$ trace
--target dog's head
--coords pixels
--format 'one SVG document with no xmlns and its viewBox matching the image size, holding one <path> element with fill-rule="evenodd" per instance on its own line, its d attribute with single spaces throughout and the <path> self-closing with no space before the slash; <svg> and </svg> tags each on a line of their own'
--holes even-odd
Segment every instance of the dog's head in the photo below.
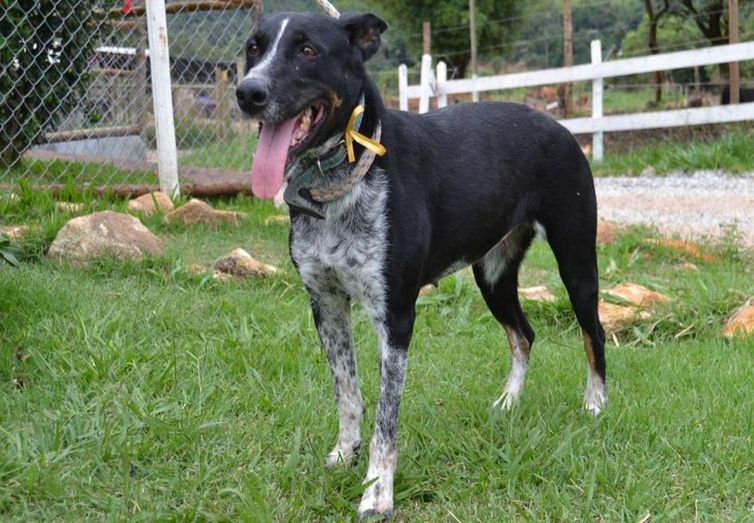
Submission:
<svg viewBox="0 0 754 523">
<path fill-rule="evenodd" d="M 263 17 L 254 33 L 246 43 L 246 73 L 237 90 L 238 105 L 245 113 L 261 120 L 263 124 L 252 167 L 252 190 L 257 197 L 273 198 L 282 184 L 285 168 L 306 150 L 321 144 L 330 137 L 343 132 L 353 109 L 357 104 L 366 80 L 364 62 L 376 52 L 380 45 L 380 35 L 388 26 L 373 14 L 344 14 L 339 20 L 312 14 L 280 13 Z"/>
</svg>

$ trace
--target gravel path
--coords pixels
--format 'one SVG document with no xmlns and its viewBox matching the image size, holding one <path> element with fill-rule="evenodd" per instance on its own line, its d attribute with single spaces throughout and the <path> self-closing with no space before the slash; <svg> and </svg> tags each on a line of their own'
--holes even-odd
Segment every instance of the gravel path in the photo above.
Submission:
<svg viewBox="0 0 754 523">
<path fill-rule="evenodd" d="M 709 171 L 690 174 L 677 173 L 662 177 L 655 176 L 595 178 L 600 219 L 618 223 L 655 225 L 662 232 L 689 238 L 698 238 L 702 236 L 720 236 L 723 225 L 736 224 L 746 245 L 754 248 L 754 173 L 735 176 Z"/>
</svg>

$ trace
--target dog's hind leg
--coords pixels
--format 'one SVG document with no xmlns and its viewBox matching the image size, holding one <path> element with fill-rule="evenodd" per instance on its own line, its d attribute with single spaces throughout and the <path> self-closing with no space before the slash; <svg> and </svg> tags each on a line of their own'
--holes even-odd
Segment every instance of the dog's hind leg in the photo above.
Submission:
<svg viewBox="0 0 754 523">
<path fill-rule="evenodd" d="M 325 463 L 328 468 L 340 463 L 348 463 L 354 458 L 360 447 L 360 425 L 363 409 L 363 403 L 358 382 L 354 346 L 352 338 L 350 297 L 342 292 L 322 294 L 310 293 L 312 306 L 316 327 L 326 353 L 332 375 L 339 418 L 339 433 L 337 443 L 331 452 L 327 455 Z"/>
<path fill-rule="evenodd" d="M 585 409 L 593 415 L 598 415 L 607 404 L 606 381 L 606 365 L 604 353 L 605 335 L 598 315 L 598 270 L 595 244 L 596 230 L 596 220 L 584 219 L 568 223 L 559 220 L 545 226 L 548 240 L 558 263 L 560 274 L 566 288 L 583 335 L 584 345 L 587 361 L 587 382 L 584 400 Z"/>
<path fill-rule="evenodd" d="M 387 519 L 393 515 L 393 483 L 397 462 L 397 427 L 400 402 L 405 380 L 408 354 L 408 346 L 411 338 L 415 316 L 413 306 L 401 308 L 390 308 L 384 321 L 373 317 L 377 331 L 380 356 L 380 395 L 377 411 L 373 436 L 370 444 L 368 469 L 364 482 L 369 484 L 362 497 L 358 511 L 359 521 L 375 516 Z"/>
<path fill-rule="evenodd" d="M 512 407 L 522 392 L 528 368 L 529 355 L 534 339 L 534 334 L 521 308 L 517 292 L 518 282 L 518 271 L 522 260 L 534 236 L 534 230 L 529 225 L 521 225 L 508 234 L 480 260 L 473 265 L 475 279 L 490 310 L 496 319 L 502 324 L 506 331 L 511 353 L 511 367 L 503 393 L 493 406 L 508 409 Z"/>
</svg>

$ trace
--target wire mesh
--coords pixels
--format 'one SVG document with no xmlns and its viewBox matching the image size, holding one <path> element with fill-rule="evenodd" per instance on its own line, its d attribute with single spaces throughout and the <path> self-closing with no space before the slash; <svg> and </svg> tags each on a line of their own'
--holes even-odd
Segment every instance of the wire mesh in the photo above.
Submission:
<svg viewBox="0 0 754 523">
<path fill-rule="evenodd" d="M 252 121 L 243 116 L 236 103 L 235 92 L 238 78 L 243 76 L 244 61 L 243 54 L 245 41 L 251 33 L 254 7 L 238 7 L 238 3 L 228 2 L 226 7 L 212 10 L 182 10 L 168 16 L 168 29 L 172 67 L 174 114 L 179 170 L 200 168 L 232 173 L 249 170 L 257 127 Z"/>
<path fill-rule="evenodd" d="M 155 130 L 151 92 L 144 2 L 119 0 L 3 0 L 0 13 L 0 184 L 8 186 L 20 182 L 32 185 L 68 184 L 81 185 L 157 184 Z M 207 168 L 230 171 L 248 170 L 256 128 L 237 109 L 234 94 L 237 76 L 243 68 L 242 55 L 244 42 L 250 33 L 255 1 L 229 1 L 167 2 L 172 87 L 179 168 Z"/>
<path fill-rule="evenodd" d="M 111 184 L 118 183 L 154 182 L 156 178 L 148 163 L 150 146 L 151 100 L 148 89 L 145 18 L 121 15 L 113 1 L 61 0 L 4 0 L 0 17 L 0 184 L 15 183 L 22 180 L 30 184 L 73 183 Z"/>
</svg>

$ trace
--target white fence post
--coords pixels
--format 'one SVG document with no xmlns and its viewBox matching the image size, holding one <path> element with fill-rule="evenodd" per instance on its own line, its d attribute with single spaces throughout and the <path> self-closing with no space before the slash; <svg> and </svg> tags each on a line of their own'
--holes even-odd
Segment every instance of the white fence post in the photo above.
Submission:
<svg viewBox="0 0 754 523">
<path fill-rule="evenodd" d="M 432 59 L 431 55 L 426 54 L 422 56 L 420 84 L 421 90 L 419 109 L 419 113 L 422 114 L 428 112 L 430 104 L 430 97 L 432 93 L 432 69 L 431 65 Z"/>
<path fill-rule="evenodd" d="M 400 64 L 398 69 L 399 81 L 399 109 L 403 111 L 408 111 L 408 72 L 406 64 Z"/>
<path fill-rule="evenodd" d="M 147 25 L 150 57 L 151 81 L 157 144 L 158 171 L 161 190 L 173 198 L 180 196 L 180 188 L 177 169 L 177 156 L 173 110 L 167 25 L 164 0 L 146 0 Z"/>
<path fill-rule="evenodd" d="M 447 66 L 446 62 L 441 60 L 438 63 L 436 70 L 436 77 L 437 82 L 436 86 L 437 104 L 437 108 L 447 107 L 447 95 L 445 91 L 445 83 L 447 80 Z"/>
<path fill-rule="evenodd" d="M 595 120 L 595 125 L 598 130 L 593 133 L 592 138 L 593 142 L 592 147 L 592 157 L 595 162 L 602 162 L 604 154 L 603 139 L 603 134 L 601 123 L 603 116 L 603 78 L 595 78 L 592 82 L 592 113 L 591 117 Z M 602 63 L 602 52 L 600 40 L 593 40 L 591 43 L 591 63 L 596 66 Z"/>
</svg>

